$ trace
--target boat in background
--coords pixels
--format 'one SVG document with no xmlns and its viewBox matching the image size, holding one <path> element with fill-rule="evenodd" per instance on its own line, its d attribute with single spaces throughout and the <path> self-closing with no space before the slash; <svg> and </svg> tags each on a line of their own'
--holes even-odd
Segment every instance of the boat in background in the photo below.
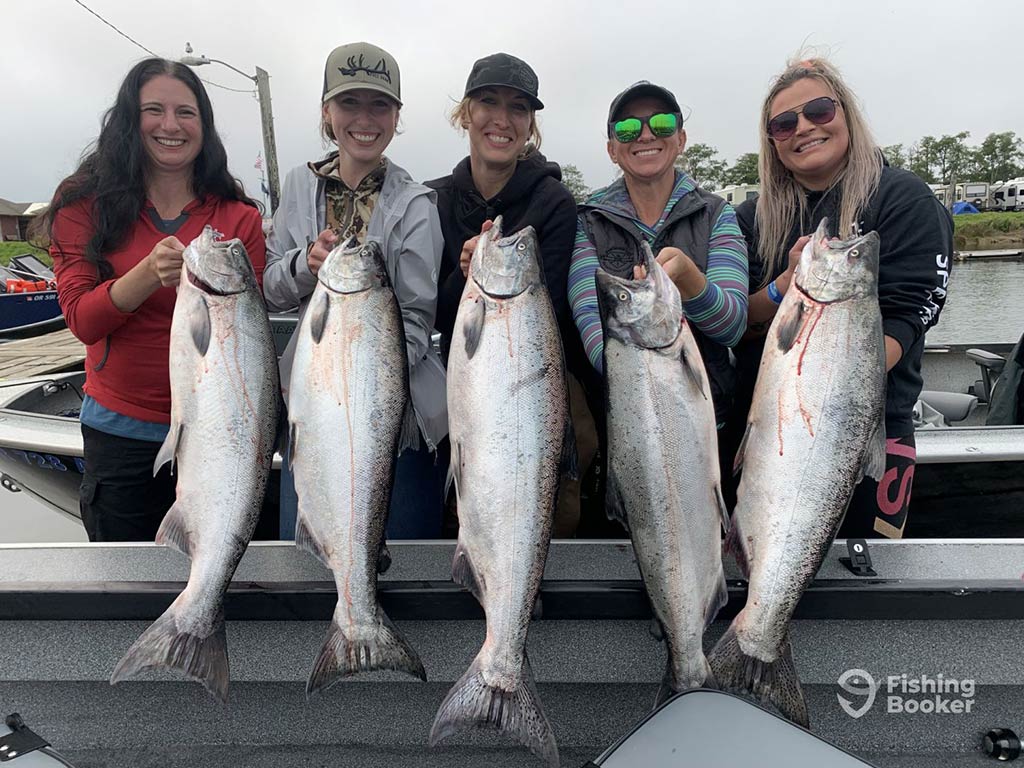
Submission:
<svg viewBox="0 0 1024 768">
<path fill-rule="evenodd" d="M 8 267 L 0 266 L 0 341 L 21 338 L 27 338 L 58 330 L 66 326 L 59 304 L 54 275 L 48 266 L 31 254 L 25 254 L 11 258 Z"/>
</svg>

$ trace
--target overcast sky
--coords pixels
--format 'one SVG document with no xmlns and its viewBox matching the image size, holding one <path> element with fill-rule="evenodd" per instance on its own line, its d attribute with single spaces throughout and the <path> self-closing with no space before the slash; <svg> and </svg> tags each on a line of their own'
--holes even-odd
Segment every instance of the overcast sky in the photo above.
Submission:
<svg viewBox="0 0 1024 768">
<path fill-rule="evenodd" d="M 474 59 L 503 50 L 527 60 L 539 76 L 543 150 L 551 160 L 578 165 L 590 187 L 604 186 L 614 175 L 605 151 L 604 122 L 609 101 L 623 86 L 645 78 L 669 87 L 692 113 L 686 126 L 690 142 L 710 143 L 731 163 L 742 152 L 756 151 L 758 108 L 771 78 L 803 44 L 819 46 L 838 64 L 862 102 L 881 145 L 968 130 L 973 144 L 995 131 L 1024 132 L 1020 38 L 1024 25 L 1024 4 L 984 6 L 948 0 L 858 0 L 774 3 L 752 0 L 717 2 L 632 2 L 529 0 L 496 4 L 477 2 L 367 2 L 287 0 L 179 0 L 173 3 L 83 0 L 88 6 L 155 53 L 177 59 L 189 40 L 195 51 L 252 73 L 257 65 L 269 71 L 281 172 L 325 153 L 317 133 L 324 60 L 333 46 L 365 39 L 391 51 L 402 69 L 403 133 L 395 138 L 387 154 L 421 180 L 444 175 L 467 153 L 466 140 L 449 126 L 445 115 L 460 95 Z M 95 135 L 125 73 L 145 53 L 71 0 L 3 2 L 0 48 L 0 198 L 21 202 L 48 200 Z M 253 95 L 207 86 L 233 171 L 255 195 L 259 176 L 253 165 L 262 146 L 258 105 Z M 214 63 L 196 70 L 201 77 L 234 88 L 248 88 L 247 79 Z"/>
</svg>

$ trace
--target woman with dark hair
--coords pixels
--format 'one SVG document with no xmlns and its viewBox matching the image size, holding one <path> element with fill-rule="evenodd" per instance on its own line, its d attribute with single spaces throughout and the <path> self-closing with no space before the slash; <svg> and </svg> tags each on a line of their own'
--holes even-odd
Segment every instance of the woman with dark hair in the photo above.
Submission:
<svg viewBox="0 0 1024 768">
<path fill-rule="evenodd" d="M 175 484 L 166 465 L 153 477 L 153 462 L 168 429 L 170 409 L 169 354 L 170 327 L 185 246 L 209 225 L 226 237 L 241 238 L 260 278 L 266 256 L 259 211 L 228 171 L 225 149 L 216 132 L 211 104 L 199 79 L 184 65 L 154 57 L 136 64 L 124 79 L 113 106 L 107 111 L 95 146 L 87 151 L 77 170 L 59 185 L 42 226 L 48 229 L 60 304 L 71 332 L 87 346 L 85 396 L 81 411 L 85 464 L 80 496 L 81 515 L 92 541 L 152 540 L 175 497 Z"/>
</svg>

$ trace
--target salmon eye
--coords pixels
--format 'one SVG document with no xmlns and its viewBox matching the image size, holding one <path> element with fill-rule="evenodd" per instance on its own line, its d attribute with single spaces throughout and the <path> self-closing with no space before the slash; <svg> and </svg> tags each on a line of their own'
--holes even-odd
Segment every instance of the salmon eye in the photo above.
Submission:
<svg viewBox="0 0 1024 768">
<path fill-rule="evenodd" d="M 620 301 L 626 301 L 629 297 L 628 293 L 624 291 L 620 291 L 622 292 L 619 292 L 618 297 Z"/>
<path fill-rule="evenodd" d="M 852 249 L 848 254 L 850 258 L 858 258 L 859 256 L 859 250 L 857 249 Z"/>
<path fill-rule="evenodd" d="M 526 250 L 526 246 L 525 242 L 520 241 L 517 245 L 517 250 L 521 252 Z"/>
</svg>

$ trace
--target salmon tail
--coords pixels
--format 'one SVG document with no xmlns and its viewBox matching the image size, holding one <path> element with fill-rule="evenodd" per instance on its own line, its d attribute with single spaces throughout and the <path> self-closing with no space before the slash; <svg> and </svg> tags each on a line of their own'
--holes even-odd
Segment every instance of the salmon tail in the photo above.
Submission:
<svg viewBox="0 0 1024 768">
<path fill-rule="evenodd" d="M 555 768 L 559 766 L 558 750 L 550 724 L 543 712 L 528 663 L 524 664 L 520 685 L 515 690 L 506 690 L 488 685 L 484 679 L 478 657 L 459 681 L 454 685 L 439 708 L 430 732 L 429 743 L 434 746 L 444 739 L 469 727 L 490 727 L 514 737 L 550 767 Z"/>
<path fill-rule="evenodd" d="M 775 710 L 798 725 L 809 727 L 808 713 L 801 686 L 794 662 L 788 633 L 780 649 L 778 658 L 773 662 L 765 662 L 744 654 L 739 644 L 734 626 L 730 626 L 710 654 L 709 662 L 719 688 L 724 691 L 740 694 L 756 701 L 767 708 Z"/>
<path fill-rule="evenodd" d="M 377 624 L 373 636 L 366 639 L 350 640 L 333 618 L 327 638 L 312 669 L 306 688 L 307 697 L 326 689 L 343 678 L 359 673 L 381 670 L 391 670 L 405 673 L 425 681 L 426 675 L 423 665 L 417 653 L 382 612 L 381 621 Z"/>
<path fill-rule="evenodd" d="M 200 682 L 206 690 L 221 702 L 226 702 L 229 682 L 228 659 L 223 611 L 219 612 L 213 624 L 212 632 L 204 637 L 179 631 L 177 621 L 177 601 L 146 630 L 131 647 L 115 668 L 109 682 L 114 685 L 131 678 L 144 669 L 155 668 L 167 668 L 179 670 L 188 678 Z"/>
</svg>

